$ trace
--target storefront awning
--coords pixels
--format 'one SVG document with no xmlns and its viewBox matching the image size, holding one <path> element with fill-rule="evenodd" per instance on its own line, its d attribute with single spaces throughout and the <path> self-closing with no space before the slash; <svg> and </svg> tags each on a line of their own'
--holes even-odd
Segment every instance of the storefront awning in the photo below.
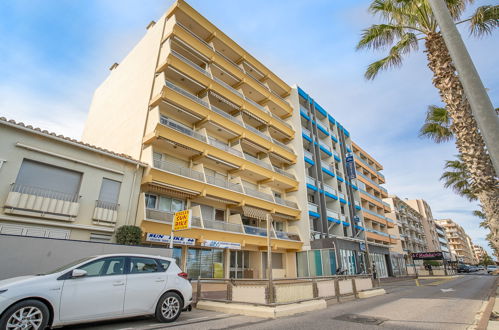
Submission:
<svg viewBox="0 0 499 330">
<path fill-rule="evenodd" d="M 244 216 L 246 216 L 252 218 L 261 220 L 265 220 L 267 219 L 267 215 L 268 215 L 270 219 L 270 215 L 268 211 L 261 209 L 248 206 L 244 206 L 242 207 Z"/>
<path fill-rule="evenodd" d="M 178 198 L 192 198 L 198 196 L 199 192 L 178 187 L 158 182 L 153 182 L 147 185 L 147 189 L 151 192 L 155 192 Z"/>
</svg>

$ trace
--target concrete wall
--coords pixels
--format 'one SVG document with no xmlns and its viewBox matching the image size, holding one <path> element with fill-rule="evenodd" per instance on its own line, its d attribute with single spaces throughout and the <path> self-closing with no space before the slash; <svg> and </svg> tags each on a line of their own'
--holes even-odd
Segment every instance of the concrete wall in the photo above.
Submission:
<svg viewBox="0 0 499 330">
<path fill-rule="evenodd" d="M 64 140 L 41 134 L 17 125 L 0 122 L 0 159 L 6 160 L 0 168 L 0 225 L 20 225 L 35 229 L 40 228 L 49 228 L 69 231 L 68 239 L 89 240 L 90 233 L 105 234 L 109 235 L 114 233 L 115 228 L 127 224 L 134 224 L 136 213 L 142 173 L 142 168 L 133 163 L 90 150 L 86 150 L 81 146 L 71 144 Z M 79 191 L 79 209 L 77 215 L 72 219 L 57 219 L 41 212 L 25 211 L 10 211 L 4 207 L 10 190 L 10 185 L 15 182 L 24 159 L 27 159 L 82 173 Z M 103 178 L 114 180 L 121 183 L 118 201 L 119 205 L 115 224 L 97 224 L 93 221 L 96 199 L 98 201 Z"/>
<path fill-rule="evenodd" d="M 28 275 L 46 272 L 74 261 L 85 257 L 104 254 L 115 253 L 134 253 L 147 254 L 167 257 L 171 256 L 171 250 L 164 248 L 155 248 L 91 242 L 30 237 L 22 236 L 0 235 L 0 266 L 0 280 L 17 276 Z"/>
<path fill-rule="evenodd" d="M 147 115 L 159 53 L 159 49 L 166 17 L 164 15 L 156 24 L 148 29 L 144 37 L 112 71 L 108 77 L 98 88 L 94 94 L 82 137 L 83 141 L 125 153 L 135 158 L 139 158 Z"/>
</svg>

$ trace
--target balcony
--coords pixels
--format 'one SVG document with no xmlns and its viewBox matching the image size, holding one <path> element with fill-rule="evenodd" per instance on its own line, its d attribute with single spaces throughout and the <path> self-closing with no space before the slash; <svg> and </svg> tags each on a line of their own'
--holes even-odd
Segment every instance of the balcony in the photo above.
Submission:
<svg viewBox="0 0 499 330">
<path fill-rule="evenodd" d="M 335 190 L 332 186 L 325 184 L 324 185 L 324 191 L 335 196 L 337 196 L 337 193 L 336 188 Z"/>
<path fill-rule="evenodd" d="M 214 146 L 220 149 L 225 151 L 242 158 L 243 157 L 243 153 L 242 152 L 223 143 L 211 137 L 209 137 L 209 144 Z"/>
<path fill-rule="evenodd" d="M 10 186 L 10 190 L 5 203 L 5 213 L 32 215 L 60 220 L 66 220 L 73 221 L 78 214 L 80 204 L 78 194 L 72 194 L 21 184 L 15 183 Z"/>
<path fill-rule="evenodd" d="M 271 138 L 272 142 L 275 144 L 276 144 L 282 148 L 292 153 L 294 153 L 294 150 L 290 147 L 283 143 L 273 138 Z"/>
<path fill-rule="evenodd" d="M 158 160 L 153 160 L 154 167 L 162 170 L 193 179 L 195 180 L 204 182 L 204 177 L 203 173 L 194 170 L 171 162 Z"/>
<path fill-rule="evenodd" d="M 119 204 L 117 203 L 104 201 L 100 200 L 96 200 L 93 216 L 92 218 L 94 223 L 95 224 L 111 226 L 115 225 L 117 218 Z"/>
<path fill-rule="evenodd" d="M 332 210 L 328 209 L 326 209 L 326 211 L 327 217 L 328 217 L 338 220 L 340 219 L 340 215 L 336 212 Z"/>
<path fill-rule="evenodd" d="M 311 211 L 315 213 L 318 213 L 318 205 L 317 205 L 313 203 L 308 203 L 308 207 L 309 211 Z"/>
<path fill-rule="evenodd" d="M 332 156 L 331 148 L 328 145 L 321 141 L 319 141 L 320 150 L 326 154 L 326 155 L 330 157 L 331 156 Z"/>
<path fill-rule="evenodd" d="M 257 190 L 251 188 L 245 187 L 244 189 L 246 193 L 247 194 L 251 196 L 263 199 L 271 202 L 275 202 L 273 196 L 270 194 Z"/>
<path fill-rule="evenodd" d="M 236 191 L 240 193 L 243 193 L 243 189 L 241 184 L 236 183 L 232 183 L 224 179 L 206 175 L 206 182 L 210 184 L 230 190 Z"/>
<path fill-rule="evenodd" d="M 312 138 L 312 134 L 311 134 L 310 130 L 306 129 L 308 128 L 302 127 L 302 133 L 310 138 Z"/>
<path fill-rule="evenodd" d="M 275 202 L 278 204 L 287 206 L 298 209 L 298 207 L 297 203 L 277 197 L 274 197 Z"/>
<path fill-rule="evenodd" d="M 280 174 L 284 175 L 292 179 L 296 180 L 296 179 L 295 175 L 292 174 L 284 170 L 274 166 L 275 167 L 273 167 L 276 172 Z"/>
<path fill-rule="evenodd" d="M 313 154 L 309 151 L 308 150 L 304 150 L 304 156 L 312 161 L 313 161 L 314 157 L 313 159 Z"/>
<path fill-rule="evenodd" d="M 246 153 L 244 153 L 244 158 L 249 161 L 255 163 L 272 171 L 274 171 L 274 169 L 272 165 L 271 164 L 264 161 Z"/>
<path fill-rule="evenodd" d="M 306 183 L 315 187 L 316 185 L 315 179 L 311 177 L 307 176 L 306 179 Z"/>
</svg>

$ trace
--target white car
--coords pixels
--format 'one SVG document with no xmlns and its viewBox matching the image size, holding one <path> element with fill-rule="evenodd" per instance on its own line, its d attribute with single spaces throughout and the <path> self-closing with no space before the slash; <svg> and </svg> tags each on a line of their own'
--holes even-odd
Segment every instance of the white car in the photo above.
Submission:
<svg viewBox="0 0 499 330">
<path fill-rule="evenodd" d="M 489 273 L 489 274 L 494 272 L 498 269 L 497 265 L 488 265 L 486 269 L 487 269 L 487 273 Z"/>
<path fill-rule="evenodd" d="M 0 281 L 0 330 L 29 330 L 44 329 L 48 326 L 55 327 L 71 324 L 143 315 L 154 315 L 160 322 L 171 322 L 176 320 L 183 309 L 189 308 L 192 301 L 192 285 L 187 279 L 187 274 L 183 273 L 172 258 L 134 254 L 114 254 L 85 258 L 45 274 L 18 277 Z"/>
</svg>

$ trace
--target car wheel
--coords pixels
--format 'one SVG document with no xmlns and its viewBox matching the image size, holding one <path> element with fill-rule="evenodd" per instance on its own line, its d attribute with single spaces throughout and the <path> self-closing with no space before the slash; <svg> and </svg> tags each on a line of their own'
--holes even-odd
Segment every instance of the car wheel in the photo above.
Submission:
<svg viewBox="0 0 499 330">
<path fill-rule="evenodd" d="M 0 320 L 0 330 L 42 330 L 47 327 L 50 313 L 48 307 L 43 303 L 37 300 L 26 300 L 15 304 L 7 309 Z"/>
<path fill-rule="evenodd" d="M 160 299 L 157 305 L 156 310 L 156 318 L 161 322 L 172 322 L 176 320 L 180 316 L 183 306 L 182 300 L 179 295 L 173 292 L 166 292 Z"/>
</svg>

